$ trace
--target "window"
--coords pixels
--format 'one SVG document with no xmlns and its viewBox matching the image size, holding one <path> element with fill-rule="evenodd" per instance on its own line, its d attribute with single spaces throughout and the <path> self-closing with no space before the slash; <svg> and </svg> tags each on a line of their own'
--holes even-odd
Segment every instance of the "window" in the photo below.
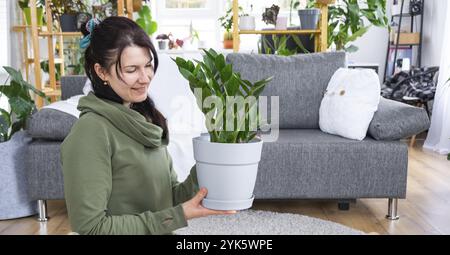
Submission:
<svg viewBox="0 0 450 255">
<path fill-rule="evenodd" d="M 9 50 L 8 52 L 9 44 L 8 46 L 10 37 L 8 32 L 9 28 L 8 11 L 8 4 L 6 0 L 0 0 L 0 24 L 7 24 L 5 25 L 1 25 L 0 28 L 0 38 L 2 38 L 2 40 L 0 40 L 0 67 L 2 66 L 9 65 Z"/>
<path fill-rule="evenodd" d="M 208 46 L 215 47 L 221 36 L 219 24 L 217 20 L 221 13 L 223 6 L 223 0 L 159 0 L 157 1 L 152 1 L 152 9 L 155 18 L 158 23 L 158 34 L 162 33 L 167 34 L 172 33 L 173 37 L 178 39 L 182 39 L 187 37 L 192 29 L 198 32 L 201 41 L 206 41 Z"/>
<path fill-rule="evenodd" d="M 165 8 L 169 8 L 173 9 L 174 8 L 178 9 L 185 8 L 205 8 L 207 3 L 207 0 L 166 0 L 165 3 Z"/>
</svg>

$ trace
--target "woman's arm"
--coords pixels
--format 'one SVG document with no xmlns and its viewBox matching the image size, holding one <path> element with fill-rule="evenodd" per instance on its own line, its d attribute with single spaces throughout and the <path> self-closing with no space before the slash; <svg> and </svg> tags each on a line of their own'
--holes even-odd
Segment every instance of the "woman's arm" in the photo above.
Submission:
<svg viewBox="0 0 450 255">
<path fill-rule="evenodd" d="M 80 120 L 74 127 L 70 134 L 63 143 L 61 149 L 61 159 L 63 166 L 65 198 L 72 230 L 80 234 L 166 234 L 187 225 L 182 206 L 180 205 L 160 211 L 155 212 L 147 211 L 139 214 L 119 215 L 110 215 L 107 210 L 107 204 L 112 191 L 111 149 L 108 139 L 107 132 L 92 119 Z"/>
<path fill-rule="evenodd" d="M 197 177 L 196 168 L 195 164 L 191 169 L 189 175 L 184 182 L 180 183 L 177 179 L 177 175 L 174 169 L 173 170 L 173 165 L 171 157 L 167 150 L 166 151 L 170 165 L 170 171 L 172 186 L 173 200 L 173 204 L 176 205 L 183 203 L 193 198 L 199 190 L 198 182 Z"/>
</svg>

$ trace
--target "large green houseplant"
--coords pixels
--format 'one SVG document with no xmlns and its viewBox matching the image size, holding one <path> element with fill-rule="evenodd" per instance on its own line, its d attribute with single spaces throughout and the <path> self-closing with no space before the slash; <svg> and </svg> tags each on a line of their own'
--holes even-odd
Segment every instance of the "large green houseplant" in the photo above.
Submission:
<svg viewBox="0 0 450 255">
<path fill-rule="evenodd" d="M 7 96 L 10 109 L 6 109 L 0 108 L 0 142 L 8 141 L 14 134 L 24 128 L 28 118 L 36 108 L 34 101 L 30 95 L 30 91 L 43 98 L 47 99 L 44 93 L 38 90 L 33 86 L 24 80 L 20 72 L 10 67 L 4 66 L 4 70 L 8 73 L 11 79 L 9 84 L 0 85 L 0 96 Z"/>
<path fill-rule="evenodd" d="M 211 209 L 222 210 L 239 210 L 251 207 L 254 198 L 253 194 L 262 147 L 262 140 L 256 137 L 259 124 L 258 97 L 271 78 L 264 79 L 253 83 L 247 80 L 242 79 L 239 73 L 233 71 L 231 64 L 227 64 L 224 56 L 211 49 L 204 51 L 203 61 L 196 61 L 196 65 L 191 61 L 179 57 L 174 60 L 181 74 L 189 83 L 190 88 L 196 97 L 197 104 L 206 117 L 206 124 L 209 134 L 200 136 L 193 139 L 194 157 L 197 161 L 196 166 L 199 185 L 208 189 L 208 195 L 203 201 L 203 206 Z"/>
<path fill-rule="evenodd" d="M 337 50 L 344 50 L 352 53 L 358 49 L 356 46 L 349 44 L 366 33 L 372 25 L 380 27 L 388 27 L 388 19 L 386 15 L 386 0 L 367 0 L 363 3 L 357 0 L 340 0 L 337 4 L 329 6 L 328 31 L 328 45 L 335 44 Z M 366 19 L 369 24 L 366 24 Z"/>
<path fill-rule="evenodd" d="M 252 140 L 256 134 L 256 130 L 249 130 L 249 121 L 258 122 L 258 115 L 252 116 L 257 119 L 251 119 L 247 118 L 245 124 L 239 119 L 238 110 L 244 110 L 245 116 L 249 116 L 250 112 L 257 108 L 257 102 L 249 99 L 253 97 L 256 100 L 264 88 L 271 78 L 264 79 L 253 83 L 247 80 L 242 79 L 239 73 L 233 72 L 231 64 L 227 64 L 223 55 L 216 52 L 212 49 L 204 50 L 204 56 L 203 61 L 196 61 L 196 64 L 189 60 L 178 57 L 174 60 L 177 65 L 179 70 L 183 77 L 189 81 L 190 89 L 196 96 L 197 103 L 201 110 L 205 115 L 209 116 L 211 121 L 207 121 L 206 125 L 210 134 L 211 142 L 224 143 L 246 143 Z M 230 119 L 227 114 L 229 110 L 226 105 L 226 100 L 231 97 L 241 97 L 244 101 L 249 102 L 248 106 L 244 109 L 233 109 L 233 118 Z M 221 107 L 214 105 L 214 107 L 205 107 L 205 102 L 210 96 L 216 99 L 220 99 Z M 240 127 L 235 127 L 234 130 L 227 130 L 227 121 L 232 121 L 235 123 L 240 123 Z M 197 92 L 201 92 L 201 97 L 199 96 Z"/>
<path fill-rule="evenodd" d="M 372 25 L 380 27 L 388 27 L 388 19 L 386 13 L 386 0 L 367 0 L 363 1 L 353 0 L 337 0 L 336 3 L 328 6 L 328 48 L 334 44 L 337 50 L 344 50 L 348 52 L 354 52 L 358 50 L 356 46 L 351 44 L 351 43 L 366 33 Z M 291 11 L 299 6 L 299 0 L 291 0 Z M 315 5 L 316 0 L 308 0 L 308 7 Z"/>
</svg>

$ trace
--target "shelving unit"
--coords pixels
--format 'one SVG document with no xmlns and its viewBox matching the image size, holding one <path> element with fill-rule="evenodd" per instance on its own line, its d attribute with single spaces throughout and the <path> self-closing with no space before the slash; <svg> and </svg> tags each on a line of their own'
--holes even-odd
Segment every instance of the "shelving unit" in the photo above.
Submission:
<svg viewBox="0 0 450 255">
<path fill-rule="evenodd" d="M 50 7 L 51 0 L 45 0 L 46 26 L 37 26 L 37 15 L 36 0 L 30 0 L 31 18 L 31 25 L 21 25 L 13 26 L 12 31 L 22 33 L 23 45 L 23 64 L 25 67 L 25 77 L 27 81 L 30 81 L 30 67 L 33 66 L 34 84 L 37 89 L 42 91 L 51 98 L 51 102 L 57 101 L 61 94 L 61 90 L 56 80 L 56 64 L 60 64 L 60 71 L 61 75 L 65 75 L 64 62 L 64 37 L 82 37 L 82 32 L 68 32 L 54 31 L 52 13 Z M 133 0 L 117 0 L 118 12 L 118 16 L 124 16 L 124 6 L 128 10 L 133 10 Z M 49 68 L 49 85 L 42 84 L 42 76 L 40 64 L 42 60 L 48 60 Z M 40 51 L 39 38 L 43 38 L 47 38 L 48 57 L 49 58 L 42 58 L 45 56 L 40 56 Z M 30 31 L 31 37 L 31 48 L 33 53 L 33 57 L 29 57 L 28 38 L 28 31 Z M 58 50 L 59 59 L 55 57 L 53 38 L 57 38 Z M 44 104 L 42 97 L 36 97 L 36 104 L 37 108 L 41 108 Z M 127 16 L 132 19 L 132 11 L 127 11 Z"/>
<path fill-rule="evenodd" d="M 316 52 L 324 52 L 328 48 L 327 43 L 328 17 L 328 5 L 333 3 L 336 1 L 324 0 L 318 0 L 315 6 L 321 10 L 318 28 L 320 29 L 315 30 L 239 30 L 238 26 L 239 18 L 238 12 L 239 10 L 239 5 L 238 0 L 233 0 L 233 6 L 232 4 L 233 14 L 233 51 L 238 53 L 240 42 L 240 35 L 251 34 L 311 34 L 315 36 L 315 46 Z"/>
<path fill-rule="evenodd" d="M 386 78 L 394 73 L 398 55 L 398 51 L 400 47 L 407 47 L 411 50 L 413 46 L 418 46 L 417 53 L 417 67 L 421 67 L 421 58 L 423 30 L 423 25 L 425 0 L 421 0 L 421 11 L 419 14 L 413 15 L 408 11 L 407 13 L 403 13 L 403 8 L 406 0 L 401 0 L 400 9 L 400 13 L 391 16 L 391 24 L 394 23 L 395 19 L 398 18 L 398 23 L 397 36 L 395 42 L 391 42 L 390 37 L 388 40 L 388 45 L 386 54 L 384 74 L 384 81 L 386 81 Z M 419 38 L 419 42 L 416 43 L 400 44 L 400 39 L 401 29 L 403 18 L 410 18 L 410 32 L 413 33 L 414 31 L 414 20 L 416 16 L 420 16 Z M 392 69 L 390 74 L 388 68 L 390 53 L 393 48 L 394 54 Z"/>
</svg>

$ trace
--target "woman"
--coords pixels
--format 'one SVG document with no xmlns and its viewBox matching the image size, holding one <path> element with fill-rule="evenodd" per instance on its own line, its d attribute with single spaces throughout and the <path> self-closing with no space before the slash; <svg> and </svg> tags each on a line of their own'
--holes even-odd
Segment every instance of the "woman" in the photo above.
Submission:
<svg viewBox="0 0 450 255">
<path fill-rule="evenodd" d="M 80 117 L 63 143 L 61 149 L 66 203 L 72 230 L 80 234 L 165 234 L 179 228 L 187 226 L 187 219 L 216 214 L 231 214 L 235 211 L 212 211 L 201 206 L 201 201 L 206 195 L 206 189 L 198 189 L 195 167 L 192 168 L 190 175 L 184 183 L 179 183 L 166 147 L 168 143 L 168 130 L 165 118 L 155 107 L 147 92 L 148 88 L 158 66 L 158 59 L 155 49 L 146 33 L 134 22 L 124 17 L 109 17 L 103 21 L 91 20 L 87 23 L 81 46 L 85 48 L 85 71 L 92 83 L 94 92 L 80 99 L 78 108 L 81 112 Z"/>
</svg>

